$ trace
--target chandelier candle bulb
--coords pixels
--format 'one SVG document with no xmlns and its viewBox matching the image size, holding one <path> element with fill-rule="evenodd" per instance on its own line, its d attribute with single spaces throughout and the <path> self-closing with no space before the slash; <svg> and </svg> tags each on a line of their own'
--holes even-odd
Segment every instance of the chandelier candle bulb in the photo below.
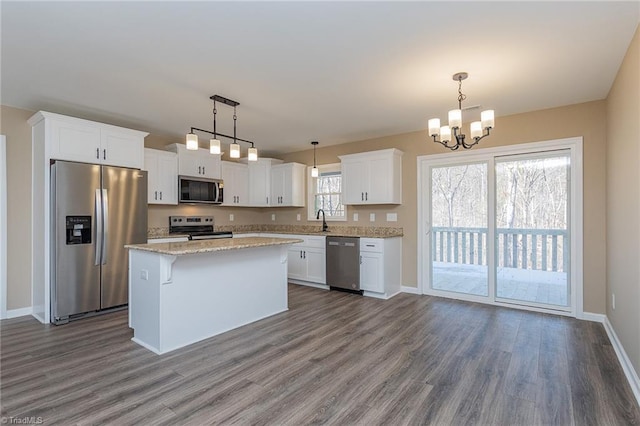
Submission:
<svg viewBox="0 0 640 426">
<path fill-rule="evenodd" d="M 248 161 L 257 161 L 258 159 L 258 150 L 255 148 L 253 147 L 248 149 Z"/>
<path fill-rule="evenodd" d="M 189 150 L 197 150 L 198 148 L 198 137 L 195 133 L 190 133 L 186 135 L 186 149 Z"/>
<path fill-rule="evenodd" d="M 480 121 L 475 121 L 470 124 L 470 129 L 471 137 L 474 138 L 478 138 L 482 137 L 482 125 Z"/>
<path fill-rule="evenodd" d="M 483 128 L 493 128 L 494 126 L 494 110 L 486 110 L 481 112 L 482 129 Z"/>
<path fill-rule="evenodd" d="M 454 110 L 450 110 L 448 114 L 448 119 L 449 127 L 452 128 L 460 128 L 462 125 L 462 112 L 459 108 Z"/>
<path fill-rule="evenodd" d="M 441 139 L 443 142 L 447 142 L 451 140 L 451 130 L 449 126 L 442 126 L 440 130 L 440 135 Z"/>
<path fill-rule="evenodd" d="M 434 136 L 438 136 L 440 133 L 440 119 L 436 118 L 428 120 L 429 135 Z"/>
<path fill-rule="evenodd" d="M 221 153 L 221 149 L 220 140 L 216 139 L 210 139 L 210 154 L 219 154 Z"/>
<path fill-rule="evenodd" d="M 240 145 L 236 143 L 232 143 L 231 145 L 230 143 L 230 158 L 240 158 Z"/>
</svg>

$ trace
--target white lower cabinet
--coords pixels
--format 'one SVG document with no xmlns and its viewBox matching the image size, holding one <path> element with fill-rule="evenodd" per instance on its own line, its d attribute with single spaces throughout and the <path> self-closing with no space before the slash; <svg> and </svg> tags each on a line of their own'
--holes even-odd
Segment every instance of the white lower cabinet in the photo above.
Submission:
<svg viewBox="0 0 640 426">
<path fill-rule="evenodd" d="M 325 236 L 316 236 L 288 234 L 260 234 L 263 236 L 282 238 L 294 238 L 303 240 L 303 242 L 291 245 L 288 250 L 288 278 L 299 284 L 315 284 L 326 285 L 325 255 L 326 251 L 325 246 Z"/>
<path fill-rule="evenodd" d="M 360 284 L 365 296 L 369 296 L 387 299 L 393 296 L 401 291 L 401 254 L 402 246 L 400 237 L 392 238 L 360 238 Z"/>
</svg>

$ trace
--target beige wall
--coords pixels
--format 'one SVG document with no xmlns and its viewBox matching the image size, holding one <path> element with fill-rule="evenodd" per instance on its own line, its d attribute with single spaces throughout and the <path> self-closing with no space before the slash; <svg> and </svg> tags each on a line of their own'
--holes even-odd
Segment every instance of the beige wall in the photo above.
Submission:
<svg viewBox="0 0 640 426">
<path fill-rule="evenodd" d="M 607 227 L 607 315 L 636 371 L 640 371 L 640 229 L 638 223 L 640 216 L 640 30 L 638 28 L 607 99 Z M 612 308 L 611 294 L 615 292 L 616 310 Z"/>
<path fill-rule="evenodd" d="M 599 313 L 605 313 L 605 184 L 605 101 L 597 101 L 582 104 L 496 118 L 496 127 L 491 136 L 481 142 L 480 147 L 491 147 L 580 136 L 584 139 L 584 311 Z M 353 212 L 359 212 L 359 225 L 369 225 L 369 213 L 376 213 L 376 226 L 400 226 L 404 228 L 403 249 L 403 283 L 407 286 L 417 286 L 417 156 L 445 152 L 444 148 L 428 140 L 426 130 L 316 149 L 317 164 L 338 163 L 337 155 L 395 147 L 403 151 L 403 204 L 398 206 L 348 207 L 349 224 L 357 224 L 351 220 Z M 296 214 L 300 213 L 306 219 L 306 209 L 278 210 L 276 223 L 295 223 Z M 284 160 L 313 164 L 313 150 L 283 155 Z M 397 212 L 398 223 L 385 221 L 387 212 Z M 270 217 L 264 216 L 263 223 L 270 223 Z"/>
<path fill-rule="evenodd" d="M 28 111 L 2 106 L 0 110 L 0 133 L 6 135 L 7 151 L 7 298 L 7 310 L 31 306 L 31 155 L 31 127 L 26 121 L 33 113 Z"/>
</svg>

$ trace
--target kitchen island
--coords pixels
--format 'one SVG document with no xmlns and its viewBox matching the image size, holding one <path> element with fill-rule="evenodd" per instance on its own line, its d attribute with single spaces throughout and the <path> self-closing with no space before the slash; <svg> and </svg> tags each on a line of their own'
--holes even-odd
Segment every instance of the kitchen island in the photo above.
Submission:
<svg viewBox="0 0 640 426">
<path fill-rule="evenodd" d="M 129 250 L 129 326 L 134 329 L 133 341 L 158 354 L 163 354 L 238 327 L 287 310 L 287 250 L 289 245 L 302 241 L 298 239 L 281 238 L 249 237 L 241 239 L 221 239 L 153 244 L 126 245 Z"/>
</svg>

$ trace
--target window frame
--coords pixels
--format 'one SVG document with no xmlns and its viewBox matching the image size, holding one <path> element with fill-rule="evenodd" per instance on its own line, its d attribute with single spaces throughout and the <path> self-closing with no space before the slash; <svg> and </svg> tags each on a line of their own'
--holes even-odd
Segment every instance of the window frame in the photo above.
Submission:
<svg viewBox="0 0 640 426">
<path fill-rule="evenodd" d="M 307 221 L 320 221 L 323 219 L 316 219 L 315 203 L 316 189 L 316 178 L 311 176 L 313 166 L 307 166 Z M 340 172 L 342 178 L 341 163 L 333 163 L 331 164 L 317 165 L 320 176 L 323 172 Z M 344 209 L 344 216 L 326 216 L 326 222 L 346 222 L 348 215 L 347 210 L 348 206 L 343 203 Z M 344 183 L 343 185 L 341 195 L 344 202 Z"/>
</svg>

